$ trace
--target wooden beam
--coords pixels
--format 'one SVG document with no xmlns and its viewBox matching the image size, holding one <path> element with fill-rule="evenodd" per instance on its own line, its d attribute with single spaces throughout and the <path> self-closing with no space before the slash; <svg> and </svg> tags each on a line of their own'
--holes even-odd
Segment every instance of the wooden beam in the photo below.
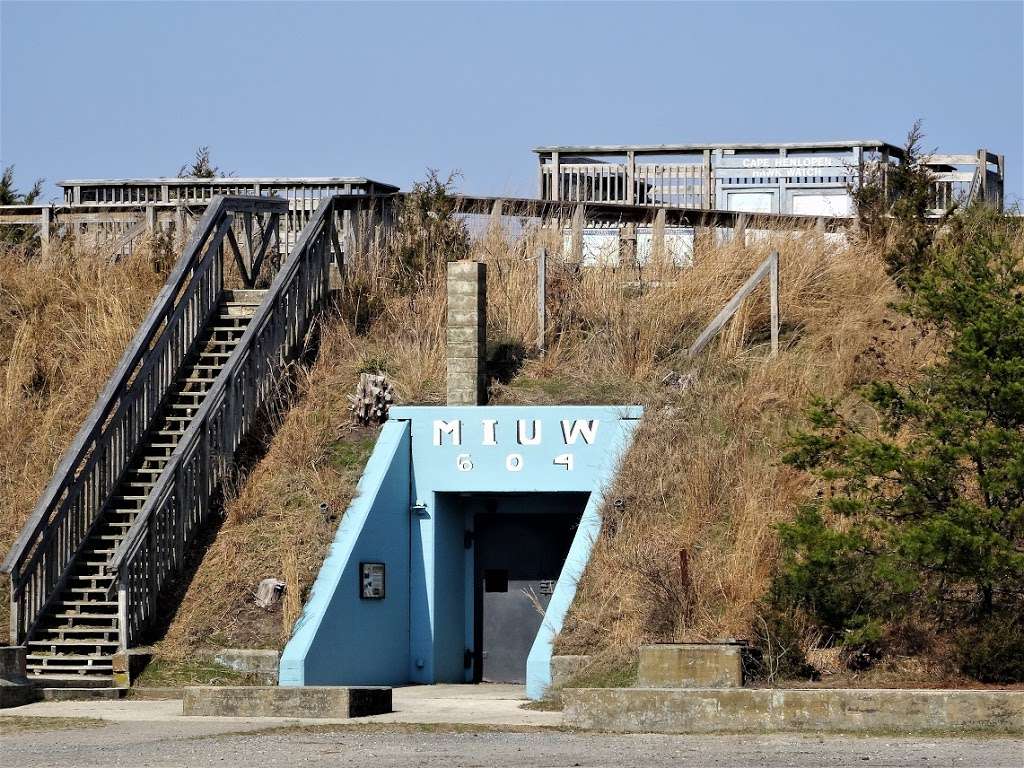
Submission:
<svg viewBox="0 0 1024 768">
<path fill-rule="evenodd" d="M 764 278 L 774 271 L 776 272 L 775 289 L 775 299 L 773 303 L 772 317 L 773 327 L 773 353 L 777 351 L 778 341 L 778 309 L 777 286 L 778 252 L 773 252 L 755 271 L 734 295 L 725 306 L 707 326 L 698 337 L 686 353 L 690 359 L 696 357 L 734 315 L 744 300 Z"/>
</svg>

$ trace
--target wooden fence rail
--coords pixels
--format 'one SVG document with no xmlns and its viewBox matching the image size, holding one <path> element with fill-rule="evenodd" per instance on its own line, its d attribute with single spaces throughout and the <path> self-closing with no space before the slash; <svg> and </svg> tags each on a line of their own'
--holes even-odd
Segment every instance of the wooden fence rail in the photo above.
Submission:
<svg viewBox="0 0 1024 768">
<path fill-rule="evenodd" d="M 225 245 L 236 247 L 227 237 L 237 220 L 262 216 L 272 217 L 283 212 L 286 201 L 253 197 L 217 198 L 206 210 L 192 238 L 104 388 L 88 418 L 61 459 L 51 481 L 0 568 L 11 576 L 11 643 L 17 645 L 29 635 L 48 604 L 65 587 L 75 557 L 98 520 L 173 385 L 176 372 L 216 306 L 225 279 Z M 242 261 L 253 262 L 252 252 Z"/>
<path fill-rule="evenodd" d="M 778 354 L 779 336 L 779 255 L 777 251 L 771 254 L 757 269 L 701 333 L 687 352 L 690 358 L 695 358 L 719 332 L 738 310 L 745 298 L 767 277 L 769 281 L 771 325 L 771 357 Z"/>
</svg>

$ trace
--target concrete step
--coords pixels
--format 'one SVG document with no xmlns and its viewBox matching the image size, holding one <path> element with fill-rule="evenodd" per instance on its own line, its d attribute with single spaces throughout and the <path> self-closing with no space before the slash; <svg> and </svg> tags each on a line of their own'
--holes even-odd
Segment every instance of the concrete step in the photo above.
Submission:
<svg viewBox="0 0 1024 768">
<path fill-rule="evenodd" d="M 35 687 L 48 688 L 98 688 L 111 687 L 113 682 L 112 675 L 52 674 L 37 674 L 29 676 L 29 680 Z"/>
<path fill-rule="evenodd" d="M 48 687 L 44 683 L 42 689 L 42 696 L 45 701 L 71 701 L 94 700 L 114 700 L 123 698 L 127 695 L 128 689 L 111 687 L 112 677 L 103 680 L 104 686 L 88 687 Z"/>
</svg>

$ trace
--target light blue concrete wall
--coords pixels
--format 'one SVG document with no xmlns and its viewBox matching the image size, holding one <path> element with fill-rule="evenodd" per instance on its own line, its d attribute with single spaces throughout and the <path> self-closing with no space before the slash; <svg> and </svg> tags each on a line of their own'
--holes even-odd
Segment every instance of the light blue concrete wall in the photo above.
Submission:
<svg viewBox="0 0 1024 768">
<path fill-rule="evenodd" d="M 600 531 L 600 506 L 643 410 L 632 406 L 558 406 L 536 407 L 500 406 L 468 406 L 464 407 L 393 407 L 390 418 L 409 421 L 412 438 L 412 500 L 422 512 L 413 525 L 410 579 L 410 680 L 424 683 L 458 680 L 453 666 L 441 675 L 435 660 L 453 658 L 465 650 L 464 639 L 448 632 L 439 621 L 442 614 L 454 621 L 448 594 L 457 579 L 466 584 L 465 556 L 457 557 L 438 537 L 455 540 L 443 495 L 449 492 L 478 493 L 514 493 L 576 491 L 592 493 L 527 664 L 528 695 L 539 699 L 550 683 L 550 658 L 553 639 L 561 628 L 592 547 Z M 464 520 L 459 520 L 458 539 L 461 543 Z M 473 599 L 465 586 L 461 591 L 464 599 Z M 467 634 L 465 620 L 460 623 L 460 634 Z"/>
<path fill-rule="evenodd" d="M 433 666 L 434 682 L 456 683 L 466 681 L 466 671 L 464 660 L 466 629 L 466 604 L 474 599 L 472 589 L 467 593 L 464 569 L 465 557 L 465 511 L 456 498 L 437 495 L 435 505 L 434 561 L 436 565 L 435 600 L 436 606 Z"/>
<path fill-rule="evenodd" d="M 357 495 L 341 520 L 333 543 L 314 584 L 308 601 L 282 656 L 278 680 L 281 686 L 321 685 L 399 684 L 407 681 L 409 645 L 409 500 L 410 436 L 408 423 L 396 421 L 385 424 L 356 491 Z M 386 563 L 385 600 L 362 600 L 359 595 L 359 563 L 365 561 Z"/>
</svg>

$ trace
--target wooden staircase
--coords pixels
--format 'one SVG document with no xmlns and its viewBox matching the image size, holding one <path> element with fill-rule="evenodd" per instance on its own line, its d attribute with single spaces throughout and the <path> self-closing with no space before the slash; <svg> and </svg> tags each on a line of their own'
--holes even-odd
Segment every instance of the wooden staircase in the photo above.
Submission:
<svg viewBox="0 0 1024 768">
<path fill-rule="evenodd" d="M 121 545 L 218 375 L 235 350 L 266 290 L 225 291 L 214 316 L 197 339 L 179 370 L 171 392 L 133 458 L 73 564 L 67 583 L 28 638 L 27 670 L 29 678 L 43 682 L 66 682 L 68 678 L 80 685 L 81 675 L 112 680 L 112 656 L 120 647 L 115 578 L 107 569 L 116 550 Z"/>
<path fill-rule="evenodd" d="M 282 261 L 268 256 L 272 242 L 280 250 L 279 227 L 289 202 L 277 198 L 220 196 L 211 201 L 164 286 L 86 420 L 59 463 L 50 482 L 0 568 L 10 575 L 10 645 L 27 647 L 27 676 L 45 686 L 104 687 L 125 676 L 115 672 L 115 655 L 147 641 L 153 623 L 167 615 L 165 587 L 182 568 L 225 480 L 231 476 L 240 443 L 262 422 L 285 364 L 301 352 L 329 293 L 331 264 L 341 265 L 339 230 L 342 196 L 325 199 Z"/>
</svg>

